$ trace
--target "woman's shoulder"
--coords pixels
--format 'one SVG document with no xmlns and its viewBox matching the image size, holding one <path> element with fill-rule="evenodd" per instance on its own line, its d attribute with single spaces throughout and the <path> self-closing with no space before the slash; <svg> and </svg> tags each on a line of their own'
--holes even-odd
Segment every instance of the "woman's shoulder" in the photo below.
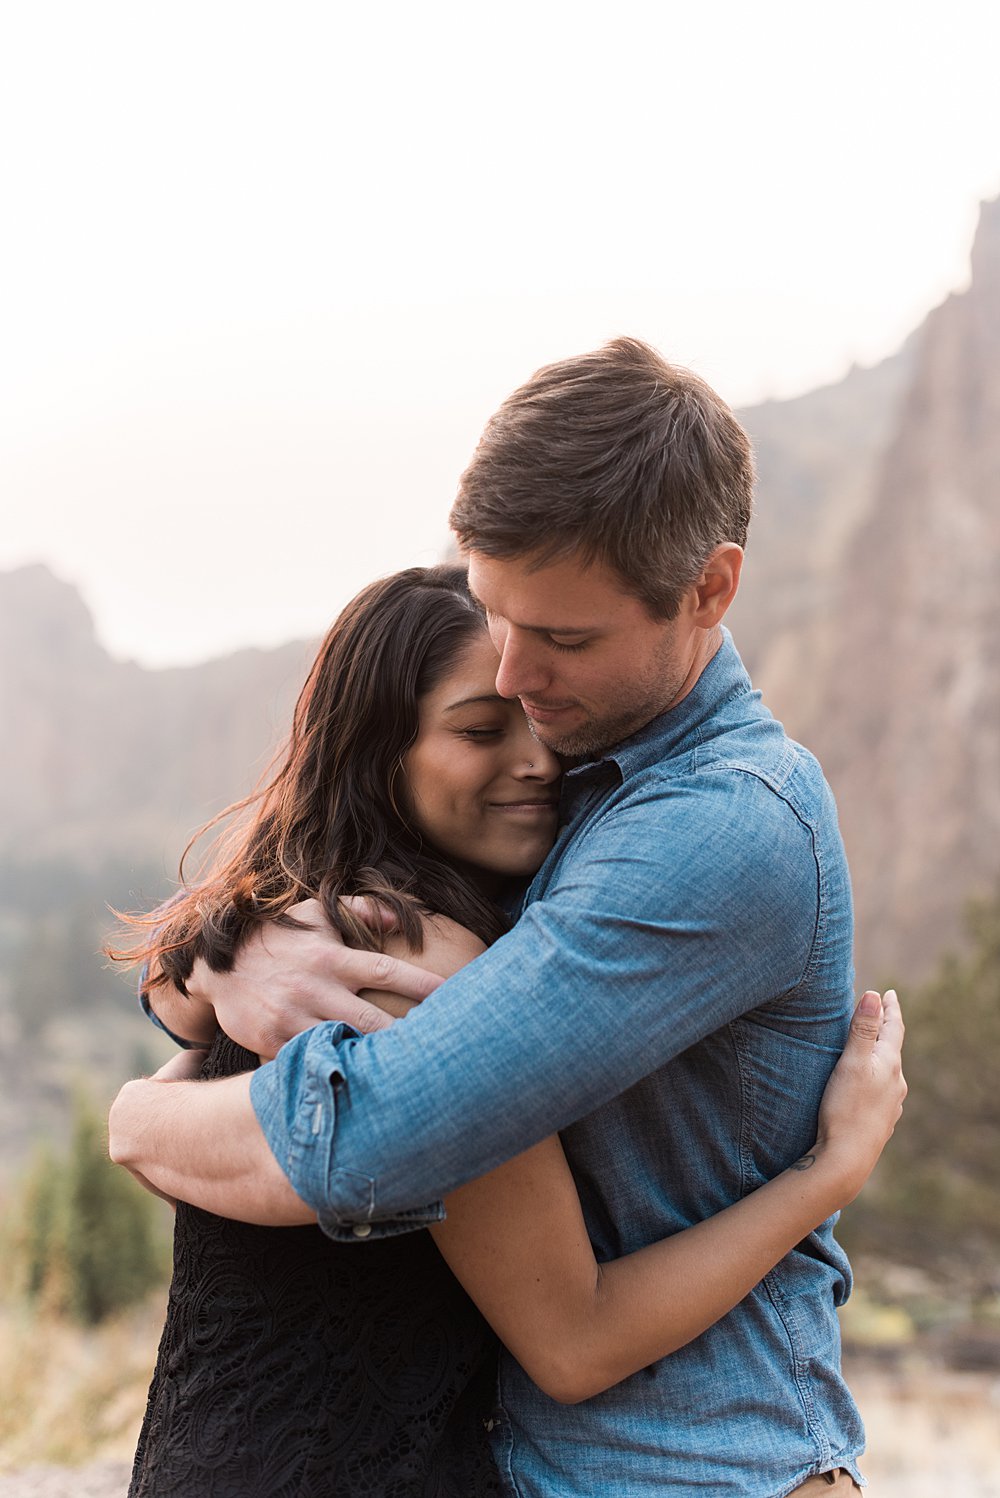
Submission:
<svg viewBox="0 0 1000 1498">
<path fill-rule="evenodd" d="M 387 954 L 404 959 L 446 978 L 485 951 L 487 946 L 479 937 L 456 921 L 442 914 L 430 913 L 421 917 L 423 944 L 420 951 L 415 951 L 399 933 L 392 933 L 385 940 L 385 950 Z"/>
</svg>

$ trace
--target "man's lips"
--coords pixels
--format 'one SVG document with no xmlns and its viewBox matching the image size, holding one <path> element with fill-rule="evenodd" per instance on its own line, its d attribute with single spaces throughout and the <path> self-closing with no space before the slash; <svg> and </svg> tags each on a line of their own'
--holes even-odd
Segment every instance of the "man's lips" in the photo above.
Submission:
<svg viewBox="0 0 1000 1498">
<path fill-rule="evenodd" d="M 521 702 L 522 708 L 528 718 L 541 722 L 553 720 L 564 714 L 578 708 L 578 703 L 570 703 L 559 705 L 548 705 L 536 704 L 522 698 Z"/>
</svg>

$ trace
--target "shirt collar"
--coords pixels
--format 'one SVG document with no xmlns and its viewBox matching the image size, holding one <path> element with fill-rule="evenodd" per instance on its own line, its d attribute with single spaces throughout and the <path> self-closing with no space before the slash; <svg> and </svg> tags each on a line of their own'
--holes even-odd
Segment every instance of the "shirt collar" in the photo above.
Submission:
<svg viewBox="0 0 1000 1498">
<path fill-rule="evenodd" d="M 751 683 L 728 629 L 722 626 L 722 644 L 701 673 L 693 688 L 678 704 L 662 713 L 621 743 L 608 750 L 599 759 L 585 761 L 566 771 L 566 778 L 582 777 L 604 766 L 615 766 L 623 779 L 665 759 L 686 751 L 699 741 L 703 724 L 718 713 L 721 704 L 730 699 L 752 692 Z"/>
</svg>

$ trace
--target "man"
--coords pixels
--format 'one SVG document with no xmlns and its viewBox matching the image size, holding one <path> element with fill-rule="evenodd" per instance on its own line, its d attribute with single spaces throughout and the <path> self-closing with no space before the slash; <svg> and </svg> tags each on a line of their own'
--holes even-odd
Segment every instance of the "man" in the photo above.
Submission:
<svg viewBox="0 0 1000 1498">
<path fill-rule="evenodd" d="M 417 1227 L 440 1216 L 439 1197 L 559 1128 L 599 1259 L 617 1256 L 709 1216 L 787 1167 L 811 1144 L 819 1095 L 846 1035 L 852 991 L 850 891 L 832 800 L 815 760 L 787 739 L 754 693 L 721 623 L 738 587 L 754 480 L 749 443 L 729 410 L 703 382 L 627 338 L 597 352 L 538 371 L 492 418 L 462 482 L 452 518 L 501 660 L 497 690 L 520 700 L 539 740 L 577 761 L 565 776 L 561 836 L 530 888 L 516 928 L 393 1030 L 365 1037 L 335 1022 L 299 1035 L 253 1077 L 208 1084 L 128 1084 L 113 1114 L 113 1153 L 162 1189 L 224 1214 L 264 1221 L 300 1221 L 308 1205 L 331 1236 L 350 1237 Z M 864 1435 L 840 1371 L 836 1307 L 849 1293 L 849 1268 L 827 1225 L 800 1245 L 729 1315 L 693 1344 L 582 1406 L 567 1410 L 544 1397 L 510 1358 L 501 1369 L 497 1459 L 513 1490 L 526 1495 L 683 1493 L 785 1495 L 824 1473 L 850 1487 Z M 337 989 L 388 986 L 423 998 L 429 985 L 402 964 L 337 948 L 325 934 L 272 930 L 249 947 L 234 975 L 200 975 L 203 993 L 231 1034 L 260 1050 L 328 1014 L 371 1029 L 368 1006 Z M 272 1043 L 246 1033 L 246 1013 L 263 1012 Z"/>
</svg>

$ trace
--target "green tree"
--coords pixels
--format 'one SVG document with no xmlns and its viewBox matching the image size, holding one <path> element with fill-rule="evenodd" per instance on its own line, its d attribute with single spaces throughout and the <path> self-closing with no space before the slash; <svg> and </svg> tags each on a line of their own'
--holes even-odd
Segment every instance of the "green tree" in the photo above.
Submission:
<svg viewBox="0 0 1000 1498">
<path fill-rule="evenodd" d="M 13 1233 L 13 1258 L 18 1270 L 14 1286 L 33 1299 L 48 1298 L 56 1281 L 63 1285 L 65 1278 L 65 1209 L 63 1186 L 64 1168 L 48 1146 L 42 1146 L 36 1153 L 23 1185 Z M 56 1298 L 63 1298 L 60 1289 Z"/>
<path fill-rule="evenodd" d="M 55 1311 L 65 1312 L 85 1324 L 95 1324 L 133 1303 L 162 1280 L 166 1267 L 155 1201 L 107 1157 L 104 1122 L 82 1095 L 76 1102 L 71 1142 L 66 1158 L 58 1161 L 49 1150 L 39 1153 L 22 1189 L 14 1238 L 19 1283 L 24 1293 Z"/>
<path fill-rule="evenodd" d="M 163 1265 L 156 1243 L 153 1200 L 130 1177 L 128 1173 L 108 1160 L 104 1123 L 83 1100 L 77 1107 L 67 1171 L 67 1271 L 72 1313 L 83 1322 L 93 1324 L 140 1298 L 162 1278 Z"/>
<path fill-rule="evenodd" d="M 1000 1171 L 1000 1088 L 995 1077 L 1000 1048 L 1000 889 L 993 897 L 972 903 L 966 916 L 967 946 L 963 955 L 947 955 L 935 977 L 913 995 L 902 995 L 907 1028 L 903 1065 L 910 1090 L 901 1122 L 869 1189 L 845 1216 L 845 1240 L 850 1248 L 870 1251 L 941 1274 L 975 1296 L 1000 1292 Z"/>
</svg>

